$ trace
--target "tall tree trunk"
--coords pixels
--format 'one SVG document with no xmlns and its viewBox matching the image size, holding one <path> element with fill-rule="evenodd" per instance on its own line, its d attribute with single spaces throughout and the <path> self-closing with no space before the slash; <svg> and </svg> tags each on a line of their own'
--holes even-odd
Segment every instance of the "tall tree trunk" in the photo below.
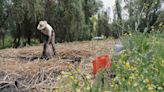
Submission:
<svg viewBox="0 0 164 92">
<path fill-rule="evenodd" d="M 17 23 L 16 24 L 16 35 L 13 42 L 13 47 L 16 48 L 20 45 L 20 41 L 21 31 L 21 24 Z M 18 38 L 18 42 L 17 40 Z"/>
<path fill-rule="evenodd" d="M 28 42 L 27 40 L 28 45 L 31 45 L 31 37 L 28 37 Z"/>
<path fill-rule="evenodd" d="M 4 42 L 5 38 L 5 33 L 3 33 L 2 38 L 2 46 L 4 49 L 4 44 L 5 40 Z"/>
</svg>

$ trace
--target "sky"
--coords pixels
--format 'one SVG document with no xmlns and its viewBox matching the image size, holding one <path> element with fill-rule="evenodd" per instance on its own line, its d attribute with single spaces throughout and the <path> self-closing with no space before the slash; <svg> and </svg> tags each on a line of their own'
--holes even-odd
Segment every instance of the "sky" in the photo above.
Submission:
<svg viewBox="0 0 164 92">
<path fill-rule="evenodd" d="M 110 6 L 109 15 L 110 13 L 109 17 L 110 15 L 110 21 L 114 20 L 113 19 L 113 11 L 115 3 L 115 0 L 100 0 L 102 1 L 104 6 L 103 9 L 105 10 L 109 8 Z"/>
<path fill-rule="evenodd" d="M 164 9 L 164 3 L 163 1 L 162 6 L 161 8 Z"/>
<path fill-rule="evenodd" d="M 115 3 L 115 0 L 102 0 L 104 5 L 104 8 L 113 7 Z"/>
</svg>

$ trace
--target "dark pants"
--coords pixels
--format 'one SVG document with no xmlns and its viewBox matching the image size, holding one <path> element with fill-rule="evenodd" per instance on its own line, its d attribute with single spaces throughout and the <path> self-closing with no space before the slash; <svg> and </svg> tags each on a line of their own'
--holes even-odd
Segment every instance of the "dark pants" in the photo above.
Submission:
<svg viewBox="0 0 164 92">
<path fill-rule="evenodd" d="M 45 35 L 44 36 L 44 40 L 43 49 L 42 56 L 47 56 L 47 52 L 46 54 L 47 49 L 48 45 L 47 47 L 48 43 L 49 36 Z M 55 33 L 53 31 L 51 37 L 52 37 L 51 42 L 51 44 L 54 55 L 56 54 L 55 47 Z"/>
</svg>

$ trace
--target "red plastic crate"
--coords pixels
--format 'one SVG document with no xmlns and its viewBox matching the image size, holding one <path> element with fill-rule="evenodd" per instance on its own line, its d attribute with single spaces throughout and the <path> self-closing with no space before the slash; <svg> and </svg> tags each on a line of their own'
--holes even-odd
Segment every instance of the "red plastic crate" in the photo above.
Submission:
<svg viewBox="0 0 164 92">
<path fill-rule="evenodd" d="M 104 56 L 99 56 L 95 58 L 92 62 L 93 66 L 93 73 L 94 75 L 99 71 L 104 68 L 106 68 L 110 70 L 110 60 L 108 55 L 102 55 Z"/>
</svg>

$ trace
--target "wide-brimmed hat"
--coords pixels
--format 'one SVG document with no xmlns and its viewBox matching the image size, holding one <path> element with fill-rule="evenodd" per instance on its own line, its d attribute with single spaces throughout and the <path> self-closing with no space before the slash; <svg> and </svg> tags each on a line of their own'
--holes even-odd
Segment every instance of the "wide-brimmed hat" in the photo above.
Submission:
<svg viewBox="0 0 164 92">
<path fill-rule="evenodd" d="M 42 30 L 46 27 L 47 23 L 47 21 L 40 21 L 37 27 L 38 30 Z"/>
</svg>

